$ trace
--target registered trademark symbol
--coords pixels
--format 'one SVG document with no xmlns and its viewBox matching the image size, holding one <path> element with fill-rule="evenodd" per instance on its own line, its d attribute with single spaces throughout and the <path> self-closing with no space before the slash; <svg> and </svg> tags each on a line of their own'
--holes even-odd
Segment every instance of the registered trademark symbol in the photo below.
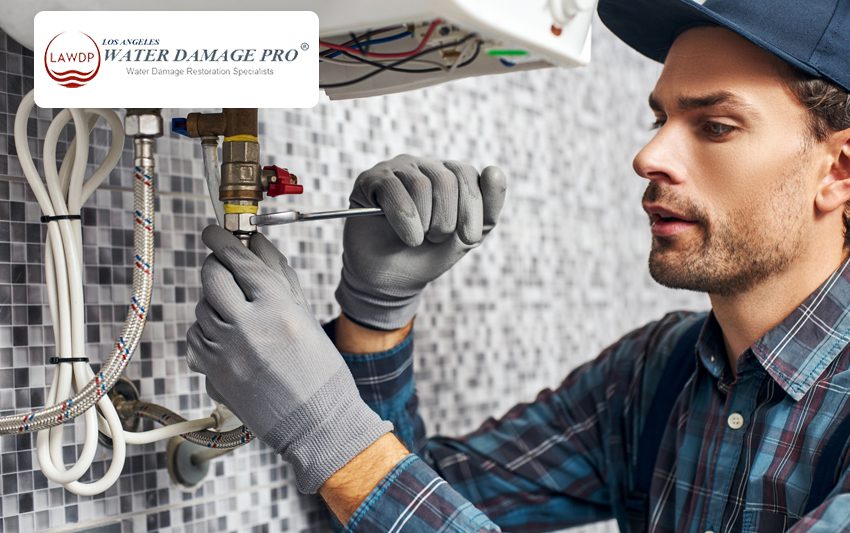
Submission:
<svg viewBox="0 0 850 533">
<path fill-rule="evenodd" d="M 304 52 L 305 51 L 309 49 L 309 44 L 305 42 L 301 44 L 301 48 Z"/>
</svg>

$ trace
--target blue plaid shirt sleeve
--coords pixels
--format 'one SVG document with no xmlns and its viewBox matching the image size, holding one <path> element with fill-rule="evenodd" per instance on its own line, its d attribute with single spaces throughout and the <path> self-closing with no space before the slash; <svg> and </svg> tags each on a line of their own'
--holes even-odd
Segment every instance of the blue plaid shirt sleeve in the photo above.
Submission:
<svg viewBox="0 0 850 533">
<path fill-rule="evenodd" d="M 480 532 L 499 532 L 500 528 L 463 496 L 454 489 L 417 455 L 411 454 L 399 463 L 373 490 L 344 527 L 344 531 L 373 531 L 390 532 L 399 530 L 428 532 L 440 530 Z M 425 428 L 418 411 L 418 402 L 414 389 L 412 366 L 412 353 L 413 343 L 411 334 L 401 343 L 388 351 L 365 355 L 342 353 L 343 357 L 351 370 L 363 400 L 384 419 L 393 421 L 396 436 L 411 450 L 420 449 L 425 442 Z M 323 326 L 325 330 L 334 341 L 335 320 Z"/>
<path fill-rule="evenodd" d="M 403 520 L 410 531 L 456 530 L 469 531 L 543 531 L 609 519 L 615 515 L 612 501 L 626 497 L 622 489 L 629 458 L 622 456 L 622 440 L 635 438 L 624 421 L 626 392 L 634 386 L 635 368 L 652 329 L 651 325 L 631 333 L 604 351 L 598 358 L 574 370 L 556 390 L 543 390 L 533 402 L 517 405 L 499 419 L 490 418 L 474 432 L 460 438 L 426 437 L 414 385 L 412 334 L 390 351 L 362 355 L 342 353 L 364 400 L 377 413 L 394 424 L 396 435 L 415 453 L 397 466 L 367 498 L 346 527 L 352 531 L 391 530 Z"/>
</svg>

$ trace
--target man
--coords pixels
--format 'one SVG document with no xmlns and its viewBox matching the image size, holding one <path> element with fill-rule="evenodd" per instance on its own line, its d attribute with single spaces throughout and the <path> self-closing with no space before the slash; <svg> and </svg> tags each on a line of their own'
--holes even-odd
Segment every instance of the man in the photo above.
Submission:
<svg viewBox="0 0 850 533">
<path fill-rule="evenodd" d="M 319 493 L 350 530 L 398 531 L 548 530 L 615 517 L 623 531 L 850 531 L 850 525 L 850 425 L 850 239 L 846 212 L 850 193 L 850 1 L 813 2 L 708 0 L 703 7 L 680 0 L 602 0 L 598 9 L 604 22 L 631 46 L 666 65 L 649 99 L 658 132 L 634 160 L 635 171 L 649 182 L 643 200 L 653 231 L 650 272 L 663 285 L 707 292 L 713 305 L 710 314 L 672 313 L 629 334 L 568 376 L 561 386 L 458 439 L 425 438 L 413 388 L 410 329 L 421 289 L 479 243 L 498 216 L 504 196 L 504 178 L 497 169 L 485 168 L 479 177 L 469 166 L 400 157 L 362 173 L 351 196 L 352 206 L 383 206 L 388 217 L 346 221 L 342 279 L 336 295 L 344 313 L 322 332 L 309 312 L 293 272 L 282 255 L 258 234 L 246 249 L 220 228 L 208 228 L 202 237 L 213 252 L 203 268 L 204 297 L 189 335 L 189 365 L 207 375 L 210 394 L 225 401 L 260 437 L 292 463 L 300 490 Z M 265 323 L 279 327 L 272 336 Z"/>
</svg>

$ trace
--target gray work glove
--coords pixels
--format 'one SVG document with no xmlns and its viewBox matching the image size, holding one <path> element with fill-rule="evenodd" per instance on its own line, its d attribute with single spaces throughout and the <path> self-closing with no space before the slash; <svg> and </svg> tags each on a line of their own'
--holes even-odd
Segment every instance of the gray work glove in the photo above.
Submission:
<svg viewBox="0 0 850 533">
<path fill-rule="evenodd" d="M 488 166 L 480 174 L 470 165 L 453 161 L 440 161 L 401 155 L 377 165 L 359 175 L 350 196 L 350 208 L 381 207 L 386 215 L 346 219 L 343 237 L 343 264 L 341 280 L 335 294 L 344 313 L 356 322 L 378 329 L 391 330 L 405 326 L 415 316 L 423 287 L 449 269 L 470 250 L 478 246 L 496 223 L 505 200 L 506 178 L 498 167 Z"/>
<path fill-rule="evenodd" d="M 292 464 L 299 490 L 313 494 L 335 472 L 381 436 L 392 430 L 392 423 L 384 421 L 362 401 L 351 375 L 339 353 L 309 309 L 294 271 L 285 258 L 262 234 L 253 234 L 247 248 L 229 232 L 215 225 L 206 228 L 202 234 L 203 241 L 212 251 L 202 267 L 202 297 L 196 308 L 197 321 L 189 328 L 187 358 L 190 369 L 206 374 L 208 392 L 224 403 L 264 442 Z"/>
</svg>

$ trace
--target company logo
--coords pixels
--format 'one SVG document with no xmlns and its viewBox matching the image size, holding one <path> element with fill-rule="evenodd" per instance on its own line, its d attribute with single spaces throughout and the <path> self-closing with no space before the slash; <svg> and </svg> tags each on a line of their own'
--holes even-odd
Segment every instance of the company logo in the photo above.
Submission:
<svg viewBox="0 0 850 533">
<path fill-rule="evenodd" d="M 75 88 L 80 87 L 91 81 L 97 74 L 100 68 L 101 60 L 100 50 L 94 40 L 87 34 L 80 32 L 62 32 L 53 37 L 46 47 L 44 58 L 44 66 L 49 76 L 60 85 L 69 88 Z"/>
</svg>

